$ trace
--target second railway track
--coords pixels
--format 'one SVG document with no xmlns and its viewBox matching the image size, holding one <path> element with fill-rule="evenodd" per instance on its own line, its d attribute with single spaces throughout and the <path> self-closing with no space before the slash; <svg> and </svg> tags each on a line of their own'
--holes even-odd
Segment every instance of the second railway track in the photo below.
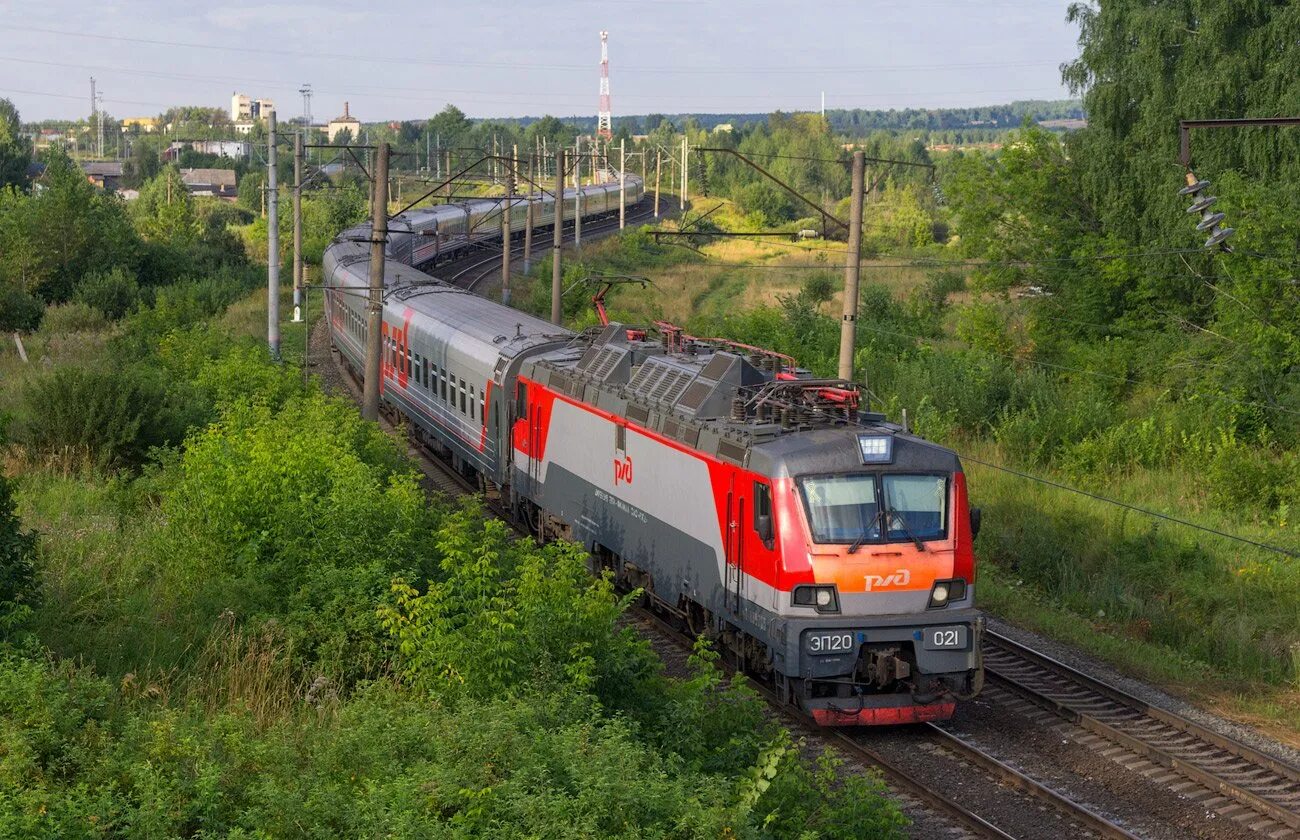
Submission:
<svg viewBox="0 0 1300 840">
<path fill-rule="evenodd" d="M 1300 837 L 1300 768 L 1168 710 L 1150 704 L 1118 688 L 990 630 L 986 635 L 984 663 L 991 688 L 1005 691 L 1080 729 L 1075 740 L 1130 770 L 1167 787 L 1230 820 L 1274 840 Z"/>
</svg>

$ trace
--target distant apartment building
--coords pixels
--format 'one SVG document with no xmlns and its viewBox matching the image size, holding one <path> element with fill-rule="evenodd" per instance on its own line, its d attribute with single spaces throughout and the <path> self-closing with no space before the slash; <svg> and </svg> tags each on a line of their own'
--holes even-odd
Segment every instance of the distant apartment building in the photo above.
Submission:
<svg viewBox="0 0 1300 840">
<path fill-rule="evenodd" d="M 360 121 L 350 115 L 349 103 L 345 100 L 343 114 L 331 120 L 327 127 L 327 136 L 328 142 L 333 143 L 338 134 L 346 130 L 354 141 L 359 138 L 361 127 Z"/>
<path fill-rule="evenodd" d="M 238 124 L 242 122 L 252 123 L 266 118 L 267 113 L 274 110 L 274 100 L 259 98 L 252 98 L 244 94 L 234 93 L 231 99 L 230 117 L 232 122 Z"/>
</svg>

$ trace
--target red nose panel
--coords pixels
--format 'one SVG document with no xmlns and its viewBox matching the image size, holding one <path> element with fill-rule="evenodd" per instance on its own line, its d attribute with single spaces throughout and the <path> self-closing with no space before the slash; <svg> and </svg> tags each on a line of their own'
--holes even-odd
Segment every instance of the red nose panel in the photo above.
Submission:
<svg viewBox="0 0 1300 840">
<path fill-rule="evenodd" d="M 812 709 L 812 716 L 817 724 L 823 726 L 858 726 L 895 725 L 950 719 L 955 711 L 955 702 L 947 702 L 924 705 L 912 705 L 892 707 L 868 708 L 853 711 L 823 708 Z"/>
</svg>

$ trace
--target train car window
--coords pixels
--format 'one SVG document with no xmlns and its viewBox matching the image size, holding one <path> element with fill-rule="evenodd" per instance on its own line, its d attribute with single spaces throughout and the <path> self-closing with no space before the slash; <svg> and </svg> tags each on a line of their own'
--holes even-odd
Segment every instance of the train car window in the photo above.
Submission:
<svg viewBox="0 0 1300 840">
<path fill-rule="evenodd" d="M 467 413 L 467 409 L 466 386 L 463 380 L 459 384 L 459 409 L 462 414 Z"/>
<path fill-rule="evenodd" d="M 479 399 L 479 418 L 483 425 L 486 425 L 486 415 L 484 403 L 485 397 L 485 392 L 480 391 L 478 399 Z"/>
<path fill-rule="evenodd" d="M 475 390 L 475 386 L 471 385 L 469 387 L 469 415 L 471 420 L 476 419 L 476 411 Z"/>
<path fill-rule="evenodd" d="M 615 449 L 621 452 L 626 452 L 626 426 L 616 423 L 615 426 Z"/>
<path fill-rule="evenodd" d="M 445 369 L 440 369 L 440 397 L 443 402 L 447 402 L 448 392 L 448 375 Z"/>
<path fill-rule="evenodd" d="M 427 389 L 429 388 L 429 363 L 427 358 L 423 360 L 422 365 L 423 386 Z"/>
</svg>

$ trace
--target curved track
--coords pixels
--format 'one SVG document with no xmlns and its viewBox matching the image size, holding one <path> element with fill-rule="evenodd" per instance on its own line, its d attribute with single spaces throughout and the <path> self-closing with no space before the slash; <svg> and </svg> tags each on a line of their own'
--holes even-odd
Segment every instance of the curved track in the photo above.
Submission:
<svg viewBox="0 0 1300 840">
<path fill-rule="evenodd" d="M 484 280 L 500 273 L 502 251 L 499 245 L 480 246 L 486 255 L 472 255 L 436 268 L 430 272 L 438 278 L 469 291 L 475 291 Z M 620 230 L 616 213 L 613 217 L 584 223 L 582 230 L 583 239 L 597 239 Z M 624 222 L 629 226 L 646 222 L 654 218 L 652 197 L 647 197 L 637 204 L 628 206 Z M 535 258 L 548 257 L 552 242 L 551 231 L 548 227 L 542 240 L 535 237 L 533 247 Z M 512 261 L 515 255 L 522 257 L 524 249 L 522 241 L 515 240 L 511 247 Z M 660 216 L 667 216 L 675 211 L 677 205 L 664 201 Z M 564 241 L 571 244 L 574 240 L 572 226 L 565 231 Z"/>
</svg>

